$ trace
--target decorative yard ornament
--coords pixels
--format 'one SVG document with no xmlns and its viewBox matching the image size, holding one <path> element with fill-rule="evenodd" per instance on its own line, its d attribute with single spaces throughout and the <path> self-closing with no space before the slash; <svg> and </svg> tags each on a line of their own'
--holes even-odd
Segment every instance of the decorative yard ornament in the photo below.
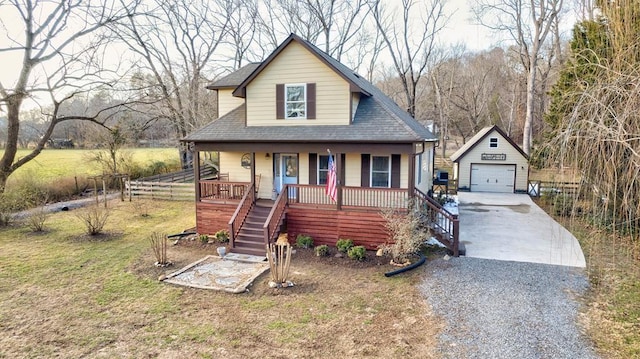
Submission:
<svg viewBox="0 0 640 359">
<path fill-rule="evenodd" d="M 291 258 L 291 245 L 287 242 L 282 242 L 278 241 L 277 243 L 272 243 L 271 245 L 267 245 L 267 257 L 269 264 L 272 281 L 269 282 L 270 287 L 275 288 L 291 287 L 295 284 L 287 279 L 289 273 Z"/>
</svg>

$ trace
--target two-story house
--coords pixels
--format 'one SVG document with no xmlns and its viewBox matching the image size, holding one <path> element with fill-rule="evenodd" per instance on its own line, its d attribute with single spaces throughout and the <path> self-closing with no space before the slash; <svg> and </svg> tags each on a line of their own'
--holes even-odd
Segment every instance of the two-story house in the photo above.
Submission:
<svg viewBox="0 0 640 359">
<path fill-rule="evenodd" d="M 265 244 L 276 237 L 284 219 L 290 241 L 294 241 L 298 234 L 310 234 L 316 243 L 334 245 L 339 238 L 347 238 L 372 249 L 388 240 L 380 212 L 383 207 L 406 207 L 409 198 L 428 192 L 432 187 L 434 146 L 437 137 L 369 82 L 310 43 L 292 33 L 264 62 L 250 64 L 208 86 L 217 93 L 219 117 L 183 139 L 195 153 L 197 232 L 211 234 L 221 229 L 229 229 L 232 237 L 232 251 L 253 254 L 264 254 Z M 213 181 L 199 178 L 199 166 L 203 152 L 218 152 L 220 177 Z M 337 176 L 335 201 L 325 193 L 329 169 L 329 150 L 332 154 Z"/>
</svg>

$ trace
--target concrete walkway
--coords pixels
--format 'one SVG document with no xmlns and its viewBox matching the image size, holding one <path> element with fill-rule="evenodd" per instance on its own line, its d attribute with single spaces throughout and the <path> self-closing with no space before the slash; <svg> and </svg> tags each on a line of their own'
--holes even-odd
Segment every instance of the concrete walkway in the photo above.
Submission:
<svg viewBox="0 0 640 359">
<path fill-rule="evenodd" d="M 460 241 L 466 245 L 466 257 L 522 262 L 539 263 L 585 268 L 586 264 L 582 250 L 576 238 L 533 202 L 527 194 L 480 193 L 459 192 Z"/>
</svg>

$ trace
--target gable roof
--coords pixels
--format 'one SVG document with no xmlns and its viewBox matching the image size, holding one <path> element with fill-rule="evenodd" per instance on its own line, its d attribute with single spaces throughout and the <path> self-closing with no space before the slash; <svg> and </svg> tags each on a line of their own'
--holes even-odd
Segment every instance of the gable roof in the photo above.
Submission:
<svg viewBox="0 0 640 359">
<path fill-rule="evenodd" d="M 292 33 L 265 61 L 259 64 L 251 64 L 206 87 L 211 89 L 226 88 L 234 82 L 240 82 L 233 94 L 239 97 L 244 97 L 246 87 L 291 42 L 299 43 L 349 83 L 352 91 L 362 93 L 352 122 L 348 125 L 288 126 L 246 126 L 246 108 L 242 105 L 185 137 L 184 141 L 204 142 L 211 141 L 219 142 L 270 141 L 304 142 L 308 141 L 329 142 L 341 141 L 356 142 L 411 142 L 436 141 L 437 139 L 428 129 L 399 107 L 395 102 L 376 87 L 350 69 L 310 43 Z M 238 81 L 242 76 L 246 76 L 243 81 Z"/>
<path fill-rule="evenodd" d="M 292 42 L 297 42 L 308 50 L 320 60 L 335 71 L 339 75 L 345 79 L 350 85 L 352 92 L 360 92 L 366 95 L 371 95 L 361 87 L 362 83 L 360 76 L 310 43 L 297 35 L 292 33 L 244 80 L 236 89 L 232 95 L 245 98 L 246 92 L 246 86 L 256 77 Z"/>
<path fill-rule="evenodd" d="M 492 125 L 494 126 L 489 126 L 482 129 L 477 133 L 459 149 L 449 157 L 454 162 L 456 162 L 474 148 L 478 144 L 488 136 L 495 131 L 499 133 L 503 138 L 521 154 L 527 159 L 529 159 L 529 156 L 499 127 L 496 125 Z"/>
<path fill-rule="evenodd" d="M 250 63 L 237 70 L 218 80 L 217 80 L 205 87 L 210 90 L 225 89 L 234 89 L 244 81 L 261 63 L 255 62 L 257 63 Z"/>
</svg>

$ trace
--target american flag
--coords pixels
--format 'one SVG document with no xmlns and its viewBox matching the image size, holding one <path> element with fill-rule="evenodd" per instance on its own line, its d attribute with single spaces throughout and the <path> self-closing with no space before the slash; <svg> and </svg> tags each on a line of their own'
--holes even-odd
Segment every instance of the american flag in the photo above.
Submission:
<svg viewBox="0 0 640 359">
<path fill-rule="evenodd" d="M 337 184 L 336 171 L 335 164 L 333 160 L 333 156 L 329 153 L 328 165 L 328 169 L 326 185 L 326 194 L 335 202 L 337 199 Z"/>
</svg>

